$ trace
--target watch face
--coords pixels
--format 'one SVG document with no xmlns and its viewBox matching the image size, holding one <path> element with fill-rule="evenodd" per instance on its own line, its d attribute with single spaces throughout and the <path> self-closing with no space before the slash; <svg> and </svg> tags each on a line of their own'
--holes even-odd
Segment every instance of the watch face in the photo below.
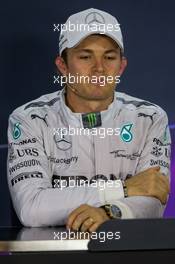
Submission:
<svg viewBox="0 0 175 264">
<path fill-rule="evenodd" d="M 115 205 L 111 205 L 111 213 L 114 218 L 121 218 L 122 214 L 121 215 L 121 210 Z"/>
</svg>

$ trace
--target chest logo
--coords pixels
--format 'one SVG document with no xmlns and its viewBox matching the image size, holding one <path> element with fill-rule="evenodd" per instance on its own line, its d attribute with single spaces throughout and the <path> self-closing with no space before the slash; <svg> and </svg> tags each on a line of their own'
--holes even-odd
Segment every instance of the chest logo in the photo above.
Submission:
<svg viewBox="0 0 175 264">
<path fill-rule="evenodd" d="M 54 140 L 58 149 L 65 151 L 70 149 L 72 147 L 72 143 L 70 139 L 70 136 L 66 135 L 67 136 L 63 135 L 55 134 L 54 136 Z"/>
<path fill-rule="evenodd" d="M 21 135 L 21 131 L 19 125 L 20 127 L 20 123 L 16 123 L 14 126 L 13 131 L 13 137 L 15 140 L 19 138 Z"/>
<path fill-rule="evenodd" d="M 122 140 L 122 141 L 127 142 L 131 142 L 133 138 L 132 132 L 131 131 L 133 124 L 127 124 L 123 126 L 121 130 L 120 136 Z"/>
<path fill-rule="evenodd" d="M 101 117 L 101 113 L 99 112 L 94 112 L 96 113 L 92 113 L 82 114 L 82 120 L 84 128 L 92 129 L 91 128 L 102 126 L 100 125 L 102 124 Z"/>
</svg>

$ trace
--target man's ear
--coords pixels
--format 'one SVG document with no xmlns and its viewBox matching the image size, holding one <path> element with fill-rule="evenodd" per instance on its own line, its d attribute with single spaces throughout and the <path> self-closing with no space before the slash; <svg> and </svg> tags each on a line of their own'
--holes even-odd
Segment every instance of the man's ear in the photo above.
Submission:
<svg viewBox="0 0 175 264">
<path fill-rule="evenodd" d="M 120 77 L 122 75 L 124 71 L 127 66 L 127 59 L 123 56 L 121 60 L 121 63 L 119 73 Z"/>
<path fill-rule="evenodd" d="M 66 75 L 67 75 L 67 66 L 64 60 L 61 56 L 57 56 L 55 60 L 55 63 L 57 68 L 61 73 L 63 76 Z"/>
</svg>

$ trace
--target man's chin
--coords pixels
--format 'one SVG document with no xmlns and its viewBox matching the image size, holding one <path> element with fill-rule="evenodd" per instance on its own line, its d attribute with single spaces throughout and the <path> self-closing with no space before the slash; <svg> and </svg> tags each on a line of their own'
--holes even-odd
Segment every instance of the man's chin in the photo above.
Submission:
<svg viewBox="0 0 175 264">
<path fill-rule="evenodd" d="M 113 89 L 111 90 L 112 89 L 101 84 L 96 84 L 90 87 L 92 88 L 88 90 L 91 91 L 91 96 L 100 100 L 103 100 L 109 98 L 113 93 Z"/>
<path fill-rule="evenodd" d="M 86 99 L 88 100 L 92 100 L 97 101 L 98 100 L 99 101 L 106 100 L 110 97 L 112 96 L 110 92 L 110 94 L 108 93 L 106 93 L 102 92 L 104 93 L 93 92 L 95 93 L 87 94 Z"/>
<path fill-rule="evenodd" d="M 82 87 L 81 91 L 79 88 L 79 96 L 81 96 L 85 99 L 88 100 L 107 100 L 108 98 L 113 96 L 114 88 L 112 87 L 108 87 L 99 83 L 100 84 L 93 84 L 83 87 Z M 81 92 L 81 95 L 80 94 Z"/>
</svg>

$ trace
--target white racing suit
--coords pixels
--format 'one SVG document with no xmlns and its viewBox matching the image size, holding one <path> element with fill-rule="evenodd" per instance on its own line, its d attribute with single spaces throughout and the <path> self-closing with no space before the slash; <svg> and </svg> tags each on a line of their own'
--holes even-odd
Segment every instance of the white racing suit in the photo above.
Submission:
<svg viewBox="0 0 175 264">
<path fill-rule="evenodd" d="M 169 132 L 167 115 L 159 106 L 119 92 L 114 92 L 114 100 L 105 111 L 87 114 L 74 113 L 65 105 L 65 89 L 45 95 L 16 109 L 9 118 L 8 139 L 9 146 L 8 157 L 8 183 L 14 207 L 22 224 L 26 226 L 43 226 L 64 225 L 70 213 L 82 204 L 87 204 L 98 207 L 108 203 L 116 204 L 121 210 L 123 218 L 153 218 L 162 217 L 164 208 L 160 201 L 153 197 L 140 196 L 124 197 L 123 187 L 121 181 L 133 176 L 138 173 L 151 167 L 160 166 L 162 173 L 169 176 L 170 162 L 170 145 L 171 141 Z"/>
</svg>

